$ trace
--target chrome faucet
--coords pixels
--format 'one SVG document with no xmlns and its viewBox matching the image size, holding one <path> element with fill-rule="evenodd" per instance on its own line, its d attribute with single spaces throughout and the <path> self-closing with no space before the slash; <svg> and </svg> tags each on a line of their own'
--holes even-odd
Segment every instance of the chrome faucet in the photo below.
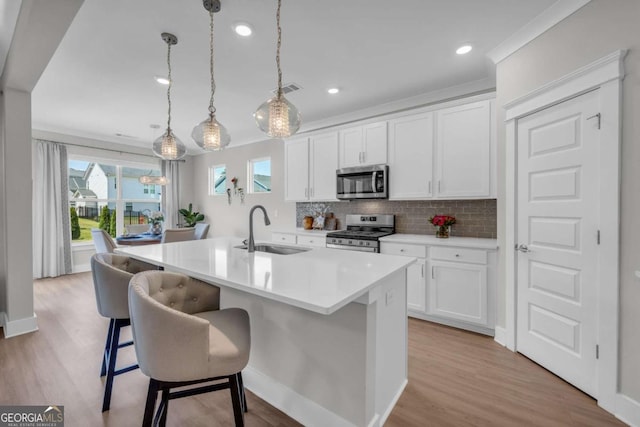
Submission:
<svg viewBox="0 0 640 427">
<path fill-rule="evenodd" d="M 249 215 L 249 237 L 247 247 L 249 253 L 255 252 L 255 245 L 253 231 L 253 214 L 256 209 L 262 209 L 264 216 L 264 221 L 266 226 L 270 225 L 270 220 L 267 213 L 265 208 L 261 205 L 256 205 L 251 208 Z"/>
</svg>

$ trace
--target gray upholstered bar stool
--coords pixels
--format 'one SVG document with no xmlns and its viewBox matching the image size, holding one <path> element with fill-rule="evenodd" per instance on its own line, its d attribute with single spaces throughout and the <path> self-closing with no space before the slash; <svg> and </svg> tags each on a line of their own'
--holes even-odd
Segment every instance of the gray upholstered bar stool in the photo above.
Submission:
<svg viewBox="0 0 640 427">
<path fill-rule="evenodd" d="M 165 229 L 162 238 L 161 243 L 165 243 L 195 240 L 195 228 L 181 228 L 179 229 Z"/>
<path fill-rule="evenodd" d="M 246 407 L 241 376 L 241 371 L 248 364 L 250 349 L 250 328 L 248 312 L 239 308 L 219 309 L 219 288 L 181 274 L 162 271 L 137 273 L 131 280 L 129 290 L 129 304 L 135 349 L 140 369 L 150 380 L 143 422 L 143 426 L 166 423 L 169 400 L 222 389 L 230 389 L 236 426 L 243 426 Z M 172 392 L 170 389 L 215 381 L 215 383 Z M 162 391 L 161 401 L 155 416 L 154 412 L 158 391 Z"/>
<path fill-rule="evenodd" d="M 133 365 L 115 370 L 118 349 L 132 344 L 132 342 L 119 343 L 121 328 L 130 325 L 128 301 L 128 290 L 129 282 L 135 273 L 146 270 L 158 270 L 156 266 L 124 256 L 108 253 L 92 255 L 91 264 L 98 312 L 103 316 L 110 319 L 110 321 L 100 375 L 106 377 L 102 411 L 109 410 L 114 376 L 136 369 L 139 365 Z"/>
</svg>

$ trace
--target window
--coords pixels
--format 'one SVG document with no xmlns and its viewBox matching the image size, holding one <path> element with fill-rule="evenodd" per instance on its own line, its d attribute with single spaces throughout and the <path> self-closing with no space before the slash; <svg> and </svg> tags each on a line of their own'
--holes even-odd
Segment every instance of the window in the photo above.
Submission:
<svg viewBox="0 0 640 427">
<path fill-rule="evenodd" d="M 222 195 L 226 194 L 226 165 L 217 165 L 209 168 L 209 195 Z"/>
<path fill-rule="evenodd" d="M 152 167 L 138 168 L 106 163 L 88 161 L 81 159 L 70 158 L 68 163 L 69 171 L 69 195 L 71 218 L 72 242 L 91 241 L 91 228 L 102 228 L 108 231 L 114 237 L 120 234 L 125 225 L 146 223 L 146 214 L 161 210 L 161 197 L 162 187 L 154 185 L 145 185 L 138 182 L 141 175 L 160 176 L 160 170 Z"/>
<path fill-rule="evenodd" d="M 249 193 L 267 193 L 271 192 L 271 162 L 270 158 L 262 158 L 260 159 L 253 159 L 249 161 L 248 168 L 248 173 Z"/>
</svg>

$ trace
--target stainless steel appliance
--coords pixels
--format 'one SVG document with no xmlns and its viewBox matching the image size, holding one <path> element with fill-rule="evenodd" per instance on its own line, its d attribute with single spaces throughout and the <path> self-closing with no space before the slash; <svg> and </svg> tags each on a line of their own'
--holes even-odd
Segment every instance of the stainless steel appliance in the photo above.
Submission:
<svg viewBox="0 0 640 427">
<path fill-rule="evenodd" d="M 395 230 L 395 219 L 394 215 L 386 214 L 364 215 L 346 215 L 346 222 L 347 229 L 339 231 L 328 233 L 326 239 L 326 247 L 330 248 L 362 251 L 379 253 L 379 238 L 388 235 L 393 234 Z"/>
<path fill-rule="evenodd" d="M 336 197 L 343 200 L 360 199 L 384 199 L 388 198 L 388 165 L 373 165 L 371 166 L 355 167 L 338 169 L 336 172 L 337 176 Z"/>
</svg>

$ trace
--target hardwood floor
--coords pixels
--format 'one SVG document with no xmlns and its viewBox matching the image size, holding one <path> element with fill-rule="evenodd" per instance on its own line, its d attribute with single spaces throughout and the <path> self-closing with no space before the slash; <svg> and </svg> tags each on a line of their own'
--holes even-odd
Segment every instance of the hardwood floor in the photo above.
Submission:
<svg viewBox="0 0 640 427">
<path fill-rule="evenodd" d="M 387 426 L 614 426 L 625 425 L 597 406 L 595 401 L 521 355 L 510 352 L 494 342 L 491 338 L 422 321 L 409 319 L 409 383 L 387 422 Z M 38 332 L 9 339 L 0 338 L 0 405 L 15 404 L 52 404 L 65 405 L 66 426 L 137 426 L 141 424 L 148 379 L 138 370 L 116 377 L 110 411 L 101 414 L 103 380 L 98 376 L 108 321 L 97 314 L 90 272 L 53 279 L 38 280 L 34 283 L 35 310 L 40 328 Z M 222 391 L 171 401 L 167 425 L 180 426 L 226 426 L 234 424 L 229 392 Z M 249 408 L 245 421 L 247 426 L 293 426 L 299 424 L 248 391 L 247 396 Z M 127 348 L 118 357 L 119 365 L 135 360 L 133 348 Z"/>
</svg>

